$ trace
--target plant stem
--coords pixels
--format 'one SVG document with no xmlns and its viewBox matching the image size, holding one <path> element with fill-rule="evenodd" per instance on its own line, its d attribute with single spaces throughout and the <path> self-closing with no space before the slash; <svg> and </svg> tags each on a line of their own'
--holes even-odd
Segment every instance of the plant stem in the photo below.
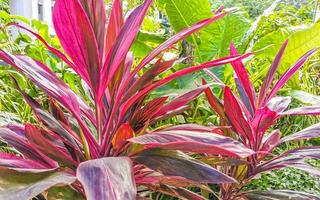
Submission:
<svg viewBox="0 0 320 200">
<path fill-rule="evenodd" d="M 91 159 L 90 152 L 87 142 L 83 133 L 80 127 L 80 136 L 82 143 L 85 154 L 85 157 L 88 159 L 86 160 L 90 160 Z"/>
</svg>

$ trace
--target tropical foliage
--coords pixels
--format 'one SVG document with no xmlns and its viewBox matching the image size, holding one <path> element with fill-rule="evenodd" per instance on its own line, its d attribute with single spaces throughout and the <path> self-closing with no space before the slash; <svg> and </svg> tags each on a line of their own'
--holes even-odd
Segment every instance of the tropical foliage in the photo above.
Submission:
<svg viewBox="0 0 320 200">
<path fill-rule="evenodd" d="M 277 1 L 226 1 L 206 0 L 185 1 L 177 0 L 122 0 L 105 1 L 101 0 L 56 0 L 52 17 L 56 36 L 49 35 L 49 26 L 42 22 L 8 14 L 8 1 L 2 2 L 0 12 L 0 58 L 1 62 L 0 125 L 0 199 L 120 199 L 224 199 L 319 199 L 316 193 L 320 194 L 319 175 L 319 134 L 320 127 L 318 115 L 320 115 L 318 75 L 319 23 L 314 21 L 314 1 L 297 2 Z M 287 180 L 300 185 L 294 187 Z"/>
</svg>

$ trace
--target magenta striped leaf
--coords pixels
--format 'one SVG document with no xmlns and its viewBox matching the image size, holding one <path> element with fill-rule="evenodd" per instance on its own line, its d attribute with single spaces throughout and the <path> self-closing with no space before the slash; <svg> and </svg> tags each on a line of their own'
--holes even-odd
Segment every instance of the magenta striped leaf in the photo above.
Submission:
<svg viewBox="0 0 320 200">
<path fill-rule="evenodd" d="M 45 165 L 40 162 L 36 161 L 38 160 L 25 159 L 21 157 L 11 153 L 4 153 L 0 152 L 0 166 L 3 167 L 13 168 L 32 169 L 48 169 L 48 166 Z"/>
<path fill-rule="evenodd" d="M 123 61 L 130 48 L 136 37 L 144 18 L 147 11 L 150 5 L 152 0 L 146 0 L 143 4 L 136 8 L 125 21 L 115 43 L 109 52 L 100 74 L 100 78 L 102 81 L 99 86 L 98 97 L 100 98 L 107 86 L 110 82 L 120 65 Z"/>
<path fill-rule="evenodd" d="M 256 106 L 255 105 L 255 92 L 252 84 L 249 78 L 248 73 L 245 68 L 244 65 L 241 60 L 236 60 L 238 61 L 231 62 L 231 64 L 236 74 L 237 80 L 238 78 L 240 83 L 239 86 L 244 89 L 239 89 L 238 87 L 239 93 L 242 94 L 242 93 L 239 92 L 242 91 L 243 90 L 245 94 L 243 95 L 241 95 L 241 97 L 247 107 L 248 110 L 253 114 L 254 111 Z M 234 45 L 232 43 L 230 46 L 230 55 L 239 55 Z"/>
<path fill-rule="evenodd" d="M 97 89 L 98 85 L 99 72 L 101 60 L 99 58 L 99 53 L 97 41 L 95 35 L 94 30 L 86 13 L 79 0 L 57 0 L 54 7 L 53 12 L 53 22 L 55 29 L 57 35 L 63 48 L 73 61 L 78 68 L 81 68 L 81 70 L 85 70 L 85 73 L 94 89 Z M 104 20 L 102 18 L 98 20 Z"/>
<path fill-rule="evenodd" d="M 264 80 L 262 85 L 260 89 L 258 100 L 258 105 L 260 106 L 264 106 L 265 104 L 265 99 L 268 93 L 268 91 L 274 78 L 275 74 L 280 63 L 282 57 L 285 51 L 286 47 L 288 43 L 288 40 L 286 40 L 282 45 L 278 53 L 270 67 L 270 68 L 266 77 Z"/>
<path fill-rule="evenodd" d="M 37 149 L 32 144 L 28 142 L 26 137 L 24 127 L 23 130 L 24 134 L 23 135 L 17 134 L 11 130 L 6 128 L 1 128 L 0 131 L 0 138 L 4 141 L 10 146 L 13 147 L 21 153 L 26 159 L 35 160 L 41 164 L 39 165 L 47 166 L 47 168 L 54 168 L 58 167 L 57 163 L 53 160 L 49 158 Z"/>
<path fill-rule="evenodd" d="M 276 112 L 276 113 L 280 113 L 287 109 L 289 105 L 291 102 L 291 97 L 286 97 L 276 96 L 278 97 L 274 97 L 268 101 L 267 106 L 270 110 Z"/>
<path fill-rule="evenodd" d="M 310 56 L 312 56 L 316 51 L 317 53 L 318 48 L 314 48 L 316 49 L 313 49 L 304 54 L 293 66 L 284 73 L 272 88 L 266 100 L 267 101 L 269 101 L 286 83 L 303 65 L 307 60 Z"/>
<path fill-rule="evenodd" d="M 245 146 L 238 142 L 228 137 L 223 136 L 216 134 L 208 132 L 200 132 L 184 130 L 162 130 L 155 132 L 146 134 L 142 136 L 135 137 L 128 140 L 134 143 L 143 144 L 146 149 L 155 148 L 170 149 L 174 150 L 175 149 L 189 152 L 204 153 L 219 155 L 227 156 L 246 157 L 254 154 L 254 151 L 245 147 Z"/>
<path fill-rule="evenodd" d="M 244 118 L 243 112 L 240 106 L 238 101 L 232 92 L 230 88 L 226 86 L 224 90 L 224 110 L 230 122 L 237 133 L 241 135 L 244 139 L 251 142 L 251 143 L 255 141 L 255 136 L 252 131 L 252 128 L 248 121 Z"/>
<path fill-rule="evenodd" d="M 175 110 L 187 104 L 193 100 L 202 93 L 205 89 L 209 87 L 208 85 L 204 85 L 197 88 L 182 95 L 175 98 L 170 102 L 164 105 L 155 115 L 155 116 L 164 115 L 164 114 L 173 110 Z"/>
</svg>

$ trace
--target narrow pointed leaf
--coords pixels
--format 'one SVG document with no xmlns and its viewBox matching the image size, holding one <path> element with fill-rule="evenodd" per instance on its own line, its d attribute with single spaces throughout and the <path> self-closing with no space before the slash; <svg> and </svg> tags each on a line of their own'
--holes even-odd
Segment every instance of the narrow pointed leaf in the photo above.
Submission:
<svg viewBox="0 0 320 200">
<path fill-rule="evenodd" d="M 34 169 L 48 169 L 48 166 L 44 165 L 37 161 L 29 159 L 25 159 L 21 157 L 11 153 L 1 153 L 0 151 L 0 165 L 1 167 L 14 168 Z"/>
<path fill-rule="evenodd" d="M 223 65 L 231 62 L 236 60 L 243 59 L 251 55 L 252 54 L 244 54 L 246 55 L 236 56 L 230 56 L 211 61 L 202 64 L 197 66 L 188 67 L 174 73 L 146 87 L 133 96 L 125 102 L 119 116 L 123 117 L 127 110 L 139 99 L 151 91 L 173 80 L 178 77 L 179 77 L 201 70 L 205 68 L 215 67 Z"/>
<path fill-rule="evenodd" d="M 26 134 L 26 136 L 32 145 L 52 159 L 64 164 L 72 168 L 78 165 L 78 162 L 74 160 L 73 159 L 70 155 L 68 151 L 64 146 L 60 140 L 61 144 L 60 146 L 57 138 L 51 139 L 53 140 L 48 139 L 49 133 L 34 126 L 30 124 L 27 124 L 25 128 Z M 52 134 L 51 137 L 53 137 Z"/>
<path fill-rule="evenodd" d="M 97 90 L 100 62 L 97 42 L 95 36 L 93 28 L 87 15 L 79 0 L 57 0 L 54 7 L 53 12 L 53 22 L 55 29 L 57 35 L 59 39 L 62 46 L 67 53 L 73 61 L 77 67 L 85 69 L 90 79 L 91 85 Z"/>
<path fill-rule="evenodd" d="M 248 106 L 248 110 L 252 110 L 251 111 L 252 114 L 255 109 L 255 94 L 253 86 L 249 78 L 248 72 L 246 70 L 241 60 L 237 60 L 239 61 L 231 62 L 231 64 L 235 72 L 237 77 L 239 80 L 240 84 L 244 91 L 246 95 L 241 96 L 244 97 L 246 96 L 248 99 L 248 102 L 245 97 L 243 100 L 249 103 L 244 105 Z M 230 46 L 230 55 L 239 55 L 234 45 L 232 43 Z"/>
<path fill-rule="evenodd" d="M 218 114 L 222 119 L 226 119 L 226 115 L 224 111 L 223 103 L 216 97 L 210 89 L 211 88 L 207 88 L 206 90 L 205 88 L 205 93 L 209 103 L 213 110 L 218 113 Z M 207 84 L 207 83 L 203 78 L 202 82 L 203 84 Z"/>
<path fill-rule="evenodd" d="M 25 158 L 33 160 L 37 160 L 39 162 L 43 165 L 48 167 L 49 168 L 54 168 L 58 166 L 56 162 L 46 156 L 41 152 L 29 143 L 25 135 L 25 128 L 23 128 L 23 136 L 17 134 L 11 130 L 6 128 L 0 128 L 0 138 L 21 153 Z"/>
<path fill-rule="evenodd" d="M 106 61 L 102 69 L 102 73 L 101 73 L 100 77 L 102 81 L 98 92 L 98 97 L 101 97 L 105 89 L 110 82 L 120 65 L 124 60 L 133 42 L 136 37 L 145 15 L 151 3 L 151 0 L 146 0 L 143 4 L 136 8 L 125 21 L 115 43 L 108 54 Z"/>
<path fill-rule="evenodd" d="M 94 121 L 94 116 L 92 111 L 90 107 L 78 96 L 61 80 L 45 65 L 30 58 L 22 55 L 15 56 L 8 53 L 0 49 L 0 59 L 2 59 L 6 62 L 11 65 L 24 74 L 34 83 L 44 91 L 48 95 L 60 103 L 65 107 L 71 111 L 75 115 L 80 115 L 80 110 L 85 114 L 86 114 L 89 119 Z"/>
<path fill-rule="evenodd" d="M 96 39 L 100 55 L 101 56 L 105 53 L 104 50 L 104 45 L 106 30 L 105 23 L 106 25 L 106 14 L 105 1 L 103 0 L 89 0 L 91 1 L 84 0 L 80 0 L 81 3 L 83 8 L 84 9 L 93 29 L 94 34 Z"/>
<path fill-rule="evenodd" d="M 187 104 L 193 100 L 198 96 L 206 89 L 208 88 L 208 85 L 204 85 L 199 87 L 194 90 L 188 92 L 182 95 L 177 97 L 167 104 L 162 107 L 156 114 L 156 116 L 163 115 L 166 113 L 179 108 Z"/>
<path fill-rule="evenodd" d="M 158 148 L 187 151 L 190 152 L 205 153 L 228 156 L 246 157 L 255 153 L 240 143 L 236 141 L 231 138 L 212 133 L 204 132 L 200 132 L 184 130 L 163 130 L 130 139 L 129 141 L 140 144 L 143 144 L 146 149 L 153 148 Z"/>
<path fill-rule="evenodd" d="M 320 106 L 304 106 L 306 107 L 301 107 L 288 110 L 284 112 L 283 112 L 279 114 L 283 116 L 286 115 L 320 115 Z"/>
<path fill-rule="evenodd" d="M 234 128 L 236 132 L 244 138 L 252 142 L 256 139 L 255 138 L 252 132 L 250 125 L 246 119 L 244 117 L 243 112 L 237 100 L 229 87 L 225 87 L 224 94 L 224 110 L 227 116 Z"/>
<path fill-rule="evenodd" d="M 272 82 L 283 55 L 285 50 L 288 43 L 288 40 L 286 40 L 283 44 L 273 62 L 271 65 L 267 75 L 263 82 L 262 86 L 261 86 L 259 94 L 258 101 L 259 106 L 264 106 L 265 102 L 264 103 L 267 94 Z"/>
<path fill-rule="evenodd" d="M 320 137 L 320 123 L 316 123 L 318 124 L 313 125 L 302 130 L 298 132 L 287 136 L 281 139 L 284 142 L 293 141 L 297 140 L 310 139 Z"/>
<path fill-rule="evenodd" d="M 107 55 L 111 49 L 115 42 L 117 37 L 118 36 L 120 32 L 124 22 L 123 23 L 122 9 L 120 0 L 114 0 L 111 12 L 109 19 L 108 26 L 106 34 L 105 45 L 105 49 L 104 53 Z"/>
<path fill-rule="evenodd" d="M 162 52 L 173 45 L 174 44 L 182 40 L 193 33 L 210 24 L 214 22 L 219 19 L 223 18 L 226 14 L 227 13 L 220 13 L 214 16 L 214 17 L 203 20 L 195 24 L 190 27 L 183 30 L 173 36 L 165 42 L 161 44 L 147 55 L 139 64 L 134 70 L 132 74 L 132 77 L 136 75 L 143 67 Z"/>
<path fill-rule="evenodd" d="M 289 69 L 283 74 L 273 87 L 266 101 L 270 100 L 271 98 L 275 96 L 278 91 L 282 88 L 293 75 L 300 69 L 310 56 L 312 56 L 316 51 L 317 53 L 318 48 L 316 48 L 309 51 L 305 54 Z"/>
</svg>

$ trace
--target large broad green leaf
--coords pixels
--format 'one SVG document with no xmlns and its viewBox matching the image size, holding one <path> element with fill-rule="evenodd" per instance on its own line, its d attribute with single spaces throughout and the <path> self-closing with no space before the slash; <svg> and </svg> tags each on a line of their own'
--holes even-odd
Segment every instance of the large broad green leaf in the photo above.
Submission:
<svg viewBox="0 0 320 200">
<path fill-rule="evenodd" d="M 140 31 L 137 36 L 137 37 L 134 42 L 132 48 L 131 46 L 131 51 L 133 51 L 135 57 L 139 58 L 143 58 L 145 56 L 158 45 L 165 41 L 165 38 L 159 35 L 147 32 L 141 31 Z"/>
<path fill-rule="evenodd" d="M 229 55 L 229 47 L 231 42 L 235 44 L 236 48 L 240 44 L 241 40 L 248 30 L 250 26 L 250 21 L 243 15 L 245 14 L 238 12 L 240 13 L 232 13 L 228 15 L 222 19 L 211 25 L 207 28 L 203 30 L 206 34 L 203 34 L 202 41 L 209 41 L 209 43 L 201 43 L 200 49 L 204 57 L 208 59 L 212 59 L 212 56 L 217 57 L 221 57 Z"/>
<path fill-rule="evenodd" d="M 230 42 L 238 43 L 250 26 L 250 22 L 240 13 L 235 14 L 231 14 L 201 30 L 187 39 L 188 42 L 192 43 L 195 47 L 195 54 L 196 60 L 201 62 L 209 60 L 215 57 L 219 57 L 227 55 Z M 166 13 L 169 17 L 169 21 L 175 32 L 177 32 L 199 21 L 213 16 L 210 6 L 209 0 L 159 0 L 159 4 L 165 8 Z"/>
<path fill-rule="evenodd" d="M 59 172 L 56 170 L 50 170 L 46 171 L 42 170 L 21 170 L 19 171 L 11 169 L 4 168 L 0 168 L 0 199 L 11 200 L 29 200 L 46 190 L 54 186 L 59 185 L 68 185 L 74 182 L 76 179 L 75 177 L 67 173 Z"/>
<path fill-rule="evenodd" d="M 266 58 L 271 62 L 274 57 L 282 44 L 287 37 L 289 40 L 289 42 L 279 67 L 279 72 L 283 73 L 305 53 L 309 50 L 316 47 L 320 47 L 320 23 L 316 23 L 312 25 L 307 27 L 294 28 L 280 29 L 267 35 L 256 42 L 253 47 L 252 51 L 258 51 L 257 57 Z M 299 85 L 299 80 L 297 76 L 290 82 L 291 86 L 295 87 Z"/>
</svg>

